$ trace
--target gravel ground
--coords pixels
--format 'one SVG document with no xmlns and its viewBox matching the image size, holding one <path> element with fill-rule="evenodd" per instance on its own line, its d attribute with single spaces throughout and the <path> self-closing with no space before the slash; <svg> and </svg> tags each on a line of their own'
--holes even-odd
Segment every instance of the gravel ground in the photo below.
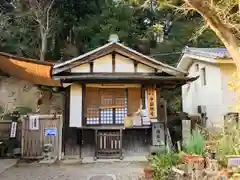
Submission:
<svg viewBox="0 0 240 180">
<path fill-rule="evenodd" d="M 135 163 L 117 162 L 115 163 L 97 163 L 91 164 L 69 165 L 51 165 L 51 166 L 35 164 L 21 164 L 7 170 L 0 175 L 0 180 L 91 180 L 88 178 L 92 175 L 110 174 L 115 176 L 117 180 L 137 180 L 143 175 L 143 171 L 144 163 Z"/>
</svg>

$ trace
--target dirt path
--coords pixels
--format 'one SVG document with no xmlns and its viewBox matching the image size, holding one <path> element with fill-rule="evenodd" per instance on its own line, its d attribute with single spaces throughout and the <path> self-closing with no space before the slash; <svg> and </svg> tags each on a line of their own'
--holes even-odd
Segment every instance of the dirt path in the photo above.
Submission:
<svg viewBox="0 0 240 180">
<path fill-rule="evenodd" d="M 119 180 L 138 180 L 142 176 L 144 164 L 142 163 L 133 163 L 119 162 L 117 163 L 97 163 L 93 164 L 71 165 L 51 165 L 51 166 L 31 164 L 32 165 L 19 165 L 8 170 L 1 174 L 0 175 L 0 180 L 97 180 L 95 179 L 102 180 L 115 180 L 110 178 L 110 176 Z M 91 175 L 98 175 L 100 176 L 90 179 Z M 102 176 L 107 174 L 111 175 L 101 179 Z"/>
</svg>

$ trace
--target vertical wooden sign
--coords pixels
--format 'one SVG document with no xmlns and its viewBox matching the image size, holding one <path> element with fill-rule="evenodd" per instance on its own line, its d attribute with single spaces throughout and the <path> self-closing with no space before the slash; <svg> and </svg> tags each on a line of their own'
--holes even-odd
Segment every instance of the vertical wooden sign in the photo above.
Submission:
<svg viewBox="0 0 240 180">
<path fill-rule="evenodd" d="M 154 119 L 157 118 L 157 108 L 156 93 L 156 89 L 154 88 L 149 88 L 148 90 L 147 88 L 148 107 L 148 111 L 149 117 L 150 119 Z"/>
</svg>

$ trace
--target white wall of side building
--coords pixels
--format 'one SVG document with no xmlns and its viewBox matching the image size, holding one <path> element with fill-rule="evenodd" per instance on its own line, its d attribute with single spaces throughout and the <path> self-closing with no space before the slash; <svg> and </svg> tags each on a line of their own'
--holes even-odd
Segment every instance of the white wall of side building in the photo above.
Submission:
<svg viewBox="0 0 240 180">
<path fill-rule="evenodd" d="M 191 114 L 197 114 L 197 106 L 202 105 L 206 106 L 206 111 L 208 119 L 207 122 L 207 127 L 211 127 L 213 125 L 221 125 L 223 121 L 222 106 L 222 83 L 221 72 L 219 66 L 205 62 L 194 62 L 189 68 L 188 72 L 190 72 L 188 76 L 192 77 L 200 75 L 199 79 L 186 85 L 182 86 L 182 97 L 183 111 L 188 113 Z M 205 68 L 206 76 L 206 85 L 202 84 L 203 77 L 201 73 L 201 68 Z M 196 67 L 197 66 L 198 63 L 198 72 Z"/>
</svg>

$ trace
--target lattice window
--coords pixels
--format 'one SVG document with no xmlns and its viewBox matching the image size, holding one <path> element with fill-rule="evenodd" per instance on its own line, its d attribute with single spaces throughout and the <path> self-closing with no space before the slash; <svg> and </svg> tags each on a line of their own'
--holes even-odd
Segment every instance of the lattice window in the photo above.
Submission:
<svg viewBox="0 0 240 180">
<path fill-rule="evenodd" d="M 99 94 L 97 98 L 92 92 L 94 91 L 91 91 L 91 96 L 89 95 L 85 96 L 89 98 L 95 97 L 95 99 L 99 99 L 99 103 L 96 103 L 96 102 L 92 100 L 87 102 L 86 105 L 86 113 L 85 111 L 86 117 L 86 123 L 90 125 L 93 124 L 122 124 L 124 123 L 124 119 L 127 115 L 128 110 L 127 107 L 127 90 L 125 89 L 101 89 L 95 92 Z M 95 103 L 93 106 L 93 102 Z M 87 91 L 86 94 L 88 93 Z"/>
<path fill-rule="evenodd" d="M 101 124 L 113 124 L 113 109 L 101 109 L 100 116 Z"/>
<path fill-rule="evenodd" d="M 118 104 L 123 106 L 123 108 L 116 108 L 115 111 L 115 123 L 118 124 L 122 124 L 124 123 L 124 119 L 127 115 L 128 111 L 127 106 L 127 94 L 125 90 L 125 97 L 123 98 L 116 98 L 116 102 L 118 102 Z"/>
<path fill-rule="evenodd" d="M 118 124 L 123 124 L 124 123 L 124 119 L 127 115 L 127 108 L 126 107 L 124 108 L 116 108 L 115 117 L 115 123 Z"/>
</svg>

